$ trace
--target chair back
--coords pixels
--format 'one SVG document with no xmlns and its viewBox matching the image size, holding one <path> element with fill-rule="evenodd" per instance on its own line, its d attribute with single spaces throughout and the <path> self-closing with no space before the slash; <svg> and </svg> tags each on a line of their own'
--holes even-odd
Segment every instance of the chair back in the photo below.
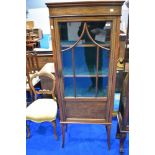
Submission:
<svg viewBox="0 0 155 155">
<path fill-rule="evenodd" d="M 47 72 L 43 71 L 45 72 L 37 72 L 30 77 L 30 87 L 35 95 L 35 98 L 37 94 L 41 94 L 52 95 L 52 97 L 55 101 L 56 97 L 55 99 L 55 76 L 51 73 Z M 50 83 L 48 88 L 51 88 L 49 89 L 45 89 L 35 90 L 34 86 L 33 86 L 32 82 L 34 78 L 37 78 L 38 76 L 40 80 L 41 78 L 43 81 L 43 78 L 47 78 L 50 79 L 51 83 Z"/>
<path fill-rule="evenodd" d="M 33 74 L 38 71 L 39 71 L 40 68 L 39 67 L 38 58 L 37 53 L 33 53 L 27 52 L 26 55 L 26 72 L 29 74 Z"/>
</svg>

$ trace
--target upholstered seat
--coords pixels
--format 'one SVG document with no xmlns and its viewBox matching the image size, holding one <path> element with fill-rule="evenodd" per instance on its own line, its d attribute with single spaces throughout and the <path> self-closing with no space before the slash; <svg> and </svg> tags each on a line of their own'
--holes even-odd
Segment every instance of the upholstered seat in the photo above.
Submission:
<svg viewBox="0 0 155 155">
<path fill-rule="evenodd" d="M 57 105 L 56 101 L 55 101 L 52 99 L 37 99 L 37 100 L 32 103 L 34 104 L 30 104 L 27 108 L 26 113 L 26 119 L 29 120 L 33 120 L 35 122 L 39 122 L 50 121 L 50 122 L 56 119 L 57 109 Z"/>
</svg>

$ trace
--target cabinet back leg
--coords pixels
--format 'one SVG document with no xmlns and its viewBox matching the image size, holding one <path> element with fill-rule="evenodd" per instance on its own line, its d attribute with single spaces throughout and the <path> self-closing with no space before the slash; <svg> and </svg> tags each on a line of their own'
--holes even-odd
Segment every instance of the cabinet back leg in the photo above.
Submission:
<svg viewBox="0 0 155 155">
<path fill-rule="evenodd" d="M 111 129 L 111 125 L 106 125 L 107 137 L 107 142 L 109 151 L 110 149 L 110 137 Z"/>
</svg>

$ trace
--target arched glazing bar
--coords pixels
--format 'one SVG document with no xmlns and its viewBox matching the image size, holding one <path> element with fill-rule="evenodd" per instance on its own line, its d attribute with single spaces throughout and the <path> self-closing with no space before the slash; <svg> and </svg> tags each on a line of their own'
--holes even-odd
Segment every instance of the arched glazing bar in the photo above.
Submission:
<svg viewBox="0 0 155 155">
<path fill-rule="evenodd" d="M 88 27 L 86 22 L 84 22 L 84 24 L 82 32 L 79 38 L 74 44 L 69 47 L 65 49 L 61 50 L 63 52 L 73 48 L 80 42 L 85 32 L 86 32 L 90 40 L 97 46 L 103 49 L 105 49 L 109 51 L 110 49 L 99 44 L 93 39 L 88 29 Z"/>
</svg>

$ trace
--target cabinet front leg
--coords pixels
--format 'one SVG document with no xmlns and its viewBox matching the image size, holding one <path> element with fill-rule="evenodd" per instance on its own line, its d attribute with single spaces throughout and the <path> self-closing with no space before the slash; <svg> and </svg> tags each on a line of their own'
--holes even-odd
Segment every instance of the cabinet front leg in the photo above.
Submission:
<svg viewBox="0 0 155 155">
<path fill-rule="evenodd" d="M 65 136 L 65 124 L 61 124 L 62 132 L 62 148 L 64 148 Z"/>
<path fill-rule="evenodd" d="M 108 148 L 110 151 L 110 135 L 111 129 L 111 125 L 106 125 L 107 137 Z"/>
</svg>

